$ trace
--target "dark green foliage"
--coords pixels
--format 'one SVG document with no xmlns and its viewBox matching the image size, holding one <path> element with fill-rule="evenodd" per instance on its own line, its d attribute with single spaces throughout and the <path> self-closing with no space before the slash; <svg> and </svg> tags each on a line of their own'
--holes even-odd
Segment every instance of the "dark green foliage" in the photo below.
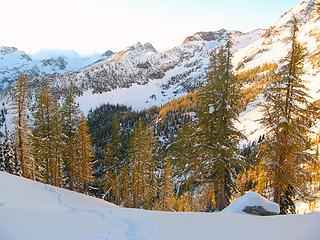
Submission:
<svg viewBox="0 0 320 240">
<path fill-rule="evenodd" d="M 240 87 L 233 72 L 233 68 L 231 62 L 231 40 L 229 39 L 225 45 L 212 54 L 210 70 L 208 76 L 208 84 L 199 89 L 197 96 L 199 101 L 197 114 L 199 119 L 196 124 L 192 123 L 183 127 L 172 149 L 171 156 L 173 160 L 178 160 L 178 171 L 184 175 L 188 174 L 191 184 L 214 182 L 217 208 L 221 209 L 225 207 L 230 200 L 232 192 L 236 189 L 234 180 L 237 167 L 239 165 L 241 157 L 238 153 L 238 144 L 243 135 L 235 128 L 234 123 L 237 119 L 239 112 L 237 107 L 240 91 Z"/>
</svg>

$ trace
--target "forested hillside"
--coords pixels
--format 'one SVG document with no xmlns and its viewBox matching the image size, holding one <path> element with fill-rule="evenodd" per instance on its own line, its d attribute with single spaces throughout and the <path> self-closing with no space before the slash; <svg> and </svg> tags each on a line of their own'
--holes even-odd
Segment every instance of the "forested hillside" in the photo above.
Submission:
<svg viewBox="0 0 320 240">
<path fill-rule="evenodd" d="M 320 182 L 319 143 L 319 68 L 318 64 L 319 42 L 317 38 L 319 30 L 319 4 L 313 0 L 306 0 L 285 14 L 259 39 L 254 35 L 225 30 L 208 33 L 201 32 L 187 38 L 181 47 L 159 53 L 149 44 L 133 46 L 109 59 L 75 72 L 59 73 L 32 78 L 27 74 L 21 74 L 1 108 L 1 119 L 0 170 L 41 182 L 95 196 L 124 207 L 172 211 L 210 211 L 221 210 L 228 206 L 232 200 L 250 190 L 257 192 L 280 205 L 282 213 L 296 213 L 297 204 L 303 202 L 311 212 L 319 207 Z M 100 93 L 105 103 L 96 108 L 95 96 Z M 125 103 L 132 98 L 137 98 L 137 105 Z M 115 102 L 109 101 L 108 96 L 115 96 Z M 127 97 L 118 102 L 123 93 Z"/>
</svg>

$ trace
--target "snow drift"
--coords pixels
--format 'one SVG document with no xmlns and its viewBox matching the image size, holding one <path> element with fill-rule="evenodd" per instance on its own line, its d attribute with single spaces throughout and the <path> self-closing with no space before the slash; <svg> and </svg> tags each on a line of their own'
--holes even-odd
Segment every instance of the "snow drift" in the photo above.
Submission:
<svg viewBox="0 0 320 240">
<path fill-rule="evenodd" d="M 280 213 L 280 209 L 279 205 L 275 203 L 268 200 L 259 194 L 251 191 L 249 191 L 244 195 L 240 197 L 234 201 L 226 208 L 221 212 L 228 213 L 235 213 L 246 214 L 243 210 L 247 207 L 252 207 L 259 206 L 263 207 L 266 211 L 278 214 Z"/>
<path fill-rule="evenodd" d="M 0 172 L 0 240 L 75 240 L 158 240 L 171 240 L 176 239 L 191 240 L 212 239 L 229 240 L 233 239 L 244 240 L 257 239 L 262 240 L 277 239 L 302 240 L 320 240 L 320 213 L 316 213 L 305 215 L 277 216 L 265 217 L 231 213 L 180 213 L 158 212 L 121 208 L 102 200 L 21 178 Z"/>
</svg>

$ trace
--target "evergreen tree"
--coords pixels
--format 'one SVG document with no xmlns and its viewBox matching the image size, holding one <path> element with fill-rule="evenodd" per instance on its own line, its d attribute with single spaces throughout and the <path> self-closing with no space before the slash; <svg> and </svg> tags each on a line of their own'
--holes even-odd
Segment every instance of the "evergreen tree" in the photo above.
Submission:
<svg viewBox="0 0 320 240">
<path fill-rule="evenodd" d="M 191 176 L 194 180 L 199 179 L 203 179 L 204 174 L 202 170 L 202 164 L 199 160 L 199 150 L 200 142 L 199 135 L 197 131 L 198 127 L 195 122 L 191 122 L 183 125 L 181 129 L 178 131 L 177 136 L 174 141 L 170 147 L 166 158 L 170 159 L 174 163 L 175 169 L 175 175 L 179 178 L 183 178 L 186 176 Z"/>
<path fill-rule="evenodd" d="M 315 8 L 314 8 L 316 12 L 320 13 L 320 1 L 315 1 Z"/>
<path fill-rule="evenodd" d="M 9 137 L 9 133 L 7 128 L 5 125 L 5 140 L 2 145 L 2 155 L 4 163 L 4 171 L 8 172 L 8 173 L 20 176 L 22 175 L 21 168 L 21 167 L 18 161 L 17 161 L 15 153 L 12 147 L 12 145 Z"/>
<path fill-rule="evenodd" d="M 5 105 L 4 101 L 0 113 L 0 128 L 2 128 L 3 132 L 0 132 L 0 171 L 5 171 L 9 173 L 21 176 L 21 170 L 19 162 L 17 161 L 15 152 L 14 152 L 10 138 L 10 135 L 7 126 L 6 116 L 7 112 Z"/>
<path fill-rule="evenodd" d="M 21 166 L 22 175 L 28 178 L 35 179 L 35 170 L 34 161 L 32 157 L 30 134 L 27 121 L 28 93 L 28 89 L 27 82 L 28 84 L 28 79 L 26 75 L 22 74 L 18 79 L 16 84 L 14 88 L 13 101 L 13 107 L 15 111 L 15 116 L 14 120 L 15 128 L 14 136 L 15 134 L 14 144 L 17 156 L 17 160 Z"/>
<path fill-rule="evenodd" d="M 112 122 L 111 138 L 107 143 L 104 149 L 104 155 L 105 171 L 107 171 L 111 174 L 112 174 L 116 173 L 119 169 L 121 164 L 121 154 L 122 148 L 121 137 L 120 126 L 120 122 L 118 117 L 115 117 Z"/>
<path fill-rule="evenodd" d="M 184 192 L 182 196 L 181 196 L 177 199 L 176 200 L 175 207 L 175 211 L 180 212 L 189 212 L 193 211 L 193 202 L 189 192 Z"/>
<path fill-rule="evenodd" d="M 4 154 L 4 146 L 3 142 L 0 142 L 0 171 L 6 171 L 5 161 Z"/>
<path fill-rule="evenodd" d="M 48 184 L 51 184 L 56 186 L 60 186 L 62 182 L 62 175 L 63 165 L 62 160 L 63 148 L 62 121 L 61 114 L 58 108 L 57 102 L 52 95 L 49 86 L 44 86 L 36 97 L 36 102 L 34 108 L 33 115 L 34 119 L 33 140 L 34 157 L 37 164 L 37 176 L 38 180 L 43 181 Z"/>
<path fill-rule="evenodd" d="M 76 167 L 75 171 L 76 175 L 76 181 L 79 183 L 76 186 L 78 190 L 84 193 L 88 193 L 88 188 L 90 183 L 92 179 L 92 162 L 94 158 L 94 151 L 92 145 L 92 141 L 88 129 L 87 121 L 83 115 L 81 115 L 78 124 L 78 128 L 75 135 L 76 149 Z"/>
<path fill-rule="evenodd" d="M 122 183 L 122 198 L 123 206 L 126 207 L 131 207 L 132 205 L 131 184 L 130 186 L 130 174 L 129 167 L 128 165 L 124 165 L 122 169 L 122 177 L 121 175 Z"/>
<path fill-rule="evenodd" d="M 306 187 L 306 183 L 309 174 L 305 166 L 315 161 L 315 156 L 310 152 L 312 145 L 310 137 L 310 129 L 313 121 L 312 116 L 316 115 L 317 108 L 311 107 L 310 98 L 307 92 L 305 82 L 301 77 L 304 73 L 304 60 L 305 52 L 304 48 L 297 40 L 298 29 L 297 24 L 297 20 L 294 16 L 292 23 L 290 42 L 290 49 L 287 55 L 282 61 L 281 67 L 275 74 L 275 80 L 268 84 L 264 90 L 265 102 L 263 105 L 263 115 L 261 122 L 268 130 L 268 134 L 266 139 L 261 146 L 259 150 L 259 156 L 267 173 L 267 178 L 269 185 L 273 190 L 274 201 L 279 204 L 286 202 L 283 198 L 292 198 L 292 195 L 307 196 Z"/>
<path fill-rule="evenodd" d="M 152 156 L 152 143 L 153 135 L 149 128 L 140 119 L 137 124 L 130 138 L 129 143 L 129 159 L 130 169 L 132 173 L 132 187 L 133 203 L 133 207 L 138 208 L 146 208 L 150 209 L 154 199 L 155 194 L 154 181 L 154 164 Z"/>
<path fill-rule="evenodd" d="M 230 36 L 225 46 L 220 47 L 220 49 L 212 54 L 210 71 L 208 75 L 208 81 L 207 85 L 201 88 L 198 94 L 199 108 L 198 114 L 199 116 L 199 132 L 200 146 L 198 147 L 200 160 L 202 165 L 201 168 L 204 174 L 205 181 L 214 181 L 216 207 L 220 210 L 227 206 L 230 200 L 232 191 L 235 187 L 235 179 L 234 172 L 236 167 L 240 161 L 240 156 L 237 154 L 238 150 L 237 146 L 243 135 L 235 128 L 234 124 L 238 117 L 238 110 L 237 106 L 240 92 L 240 86 L 233 72 L 233 67 L 231 61 L 232 56 L 231 51 L 232 46 Z"/>
<path fill-rule="evenodd" d="M 104 171 L 105 175 L 104 182 L 104 189 L 108 192 L 106 196 L 106 200 L 120 204 L 120 186 L 119 177 L 121 165 L 121 161 L 122 155 L 121 157 L 122 145 L 121 139 L 120 122 L 117 116 L 113 118 L 112 125 L 111 134 L 111 138 L 105 146 L 103 155 L 104 159 Z"/>
<path fill-rule="evenodd" d="M 161 195 L 161 199 L 160 204 L 161 210 L 166 211 L 172 211 L 174 208 L 174 199 L 175 201 L 174 192 L 174 188 L 172 180 L 172 165 L 168 163 L 167 163 L 164 168 L 163 176 L 163 180 L 162 178 L 163 183 Z"/>
<path fill-rule="evenodd" d="M 75 135 L 79 118 L 80 111 L 78 106 L 73 99 L 75 98 L 73 90 L 73 84 L 70 84 L 62 107 L 63 128 L 64 140 L 63 138 L 64 144 L 64 148 L 63 152 L 65 165 L 65 183 L 68 188 L 72 190 L 75 189 L 76 174 L 77 164 L 76 153 L 75 149 L 76 149 Z"/>
<path fill-rule="evenodd" d="M 4 145 L 2 139 L 4 136 L 3 132 L 1 131 L 0 131 L 0 171 L 5 171 L 5 167 L 4 150 Z M 5 121 L 5 118 L 4 109 L 1 108 L 0 115 L 0 130 L 3 130 L 2 129 L 3 125 Z M 4 108 L 4 103 L 2 105 Z"/>
</svg>

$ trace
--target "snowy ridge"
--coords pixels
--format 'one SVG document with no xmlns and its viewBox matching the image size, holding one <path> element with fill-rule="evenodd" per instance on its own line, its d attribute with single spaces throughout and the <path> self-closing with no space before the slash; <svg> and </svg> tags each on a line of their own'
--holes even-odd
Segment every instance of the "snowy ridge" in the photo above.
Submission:
<svg viewBox="0 0 320 240">
<path fill-rule="evenodd" d="M 149 43 L 144 44 L 138 43 L 114 55 L 107 61 L 96 64 L 78 71 L 61 74 L 57 73 L 44 75 L 36 79 L 35 82 L 49 81 L 56 89 L 61 89 L 65 88 L 69 81 L 72 81 L 77 89 L 80 96 L 82 95 L 88 99 L 104 99 L 104 103 L 116 101 L 109 96 L 116 96 L 120 92 L 125 92 L 126 97 L 119 99 L 118 103 L 126 104 L 130 103 L 132 99 L 138 97 L 137 104 L 134 102 L 130 104 L 134 109 L 140 110 L 155 105 L 161 105 L 173 99 L 183 95 L 193 90 L 204 82 L 209 62 L 210 52 L 224 43 L 228 34 L 231 34 L 234 44 L 233 52 L 250 44 L 254 41 L 260 38 L 264 31 L 260 29 L 247 33 L 242 33 L 238 31 L 230 31 L 222 29 L 214 32 L 201 32 L 187 38 L 181 45 L 165 51 L 159 52 Z M 93 101 L 92 108 L 96 107 L 95 103 L 103 103 L 100 101 Z M 142 89 L 148 92 L 148 95 L 141 93 Z M 87 112 L 88 106 L 82 108 Z M 142 88 L 136 86 L 146 85 Z"/>
<path fill-rule="evenodd" d="M 170 101 L 186 94 L 201 85 L 205 82 L 209 62 L 210 52 L 224 43 L 227 34 L 231 33 L 234 44 L 233 50 L 234 56 L 234 65 L 237 71 L 241 72 L 268 63 L 278 63 L 286 54 L 288 50 L 288 39 L 290 32 L 290 24 L 293 14 L 297 17 L 299 24 L 299 39 L 307 48 L 307 59 L 306 70 L 308 74 L 304 77 L 309 81 L 312 96 L 316 99 L 320 97 L 318 93 L 320 80 L 319 56 L 320 42 L 320 18 L 315 9 L 315 0 L 306 0 L 286 13 L 266 31 L 259 29 L 245 34 L 238 31 L 228 31 L 224 29 L 213 32 L 199 32 L 186 38 L 181 45 L 163 52 L 157 52 L 150 43 L 143 45 L 139 43 L 116 55 L 107 62 L 73 73 L 62 75 L 47 75 L 49 82 L 58 82 L 56 87 L 61 88 L 68 79 L 72 79 L 79 88 L 79 97 L 80 107 L 87 113 L 90 108 L 94 108 L 104 103 L 118 103 L 132 106 L 136 110 L 141 110 L 155 105 L 161 106 Z M 241 114 L 241 128 L 252 141 L 261 135 L 262 131 L 255 131 L 260 128 L 255 121 L 259 118 L 259 109 L 255 108 L 262 99 L 259 95 L 256 100 L 249 105 L 246 111 Z"/>
<path fill-rule="evenodd" d="M 234 54 L 234 64 L 239 72 L 247 70 L 269 62 L 278 63 L 287 53 L 289 48 L 288 41 L 290 34 L 291 25 L 290 22 L 294 16 L 297 17 L 299 30 L 298 39 L 306 48 L 306 60 L 305 69 L 306 73 L 303 77 L 307 82 L 307 86 L 309 89 L 309 93 L 314 100 L 320 99 L 320 27 L 320 15 L 315 6 L 316 0 L 304 0 L 298 5 L 287 12 L 266 31 L 262 38 L 241 49 Z M 249 141 L 257 140 L 265 131 L 257 121 L 261 116 L 260 110 L 257 106 L 264 101 L 263 96 L 259 95 L 255 100 L 248 105 L 245 111 L 241 113 L 240 118 L 239 127 L 245 134 L 248 138 Z"/>
<path fill-rule="evenodd" d="M 33 54 L 28 54 L 13 47 L 6 47 L 2 46 L 4 47 L 0 47 L 0 93 L 9 90 L 16 79 L 21 73 L 27 73 L 31 77 L 35 77 L 45 73 L 52 73 L 57 72 L 62 73 L 70 71 L 74 71 L 92 64 L 98 61 L 107 60 L 110 56 L 110 52 L 109 55 L 94 54 L 86 56 L 81 56 L 75 52 L 70 50 L 69 51 L 57 50 L 43 50 L 37 53 Z"/>
<path fill-rule="evenodd" d="M 277 21 L 263 34 L 262 38 L 247 46 L 241 49 L 235 54 L 234 63 L 241 66 L 239 70 L 243 70 L 258 66 L 264 63 L 271 62 L 278 62 L 281 58 L 285 56 L 290 46 L 288 43 L 288 39 L 290 35 L 291 26 L 290 22 L 294 16 L 297 17 L 299 30 L 298 40 L 306 46 L 308 54 L 308 61 L 315 52 L 319 52 L 320 41 L 316 33 L 319 33 L 320 25 L 320 17 L 315 7 L 316 0 L 304 0 L 303 2 L 286 13 Z M 317 68 L 320 66 L 313 66 Z"/>
<path fill-rule="evenodd" d="M 320 236 L 319 224 L 320 220 L 320 213 L 315 213 L 304 215 L 294 215 L 265 217 L 228 213 L 178 213 L 160 212 L 121 208 L 101 200 L 77 193 L 50 186 L 0 172 L 0 239 L 9 240 L 23 240 L 27 239 L 38 240 L 68 240 L 72 239 L 83 240 L 170 240 L 175 239 L 192 240 L 196 239 L 203 240 L 213 237 L 223 240 L 237 239 L 242 240 L 254 240 L 258 238 L 262 240 L 281 240 L 285 239 L 296 240 L 318 240 Z"/>
<path fill-rule="evenodd" d="M 37 61 L 47 64 L 40 72 L 39 67 L 31 68 L 29 56 L 10 48 L 4 48 L 0 50 L 0 54 L 7 56 L 16 56 L 6 60 L 7 65 L 0 65 L 0 80 L 3 73 L 3 88 L 8 88 L 20 70 L 27 69 L 30 75 L 38 76 L 32 82 L 35 89 L 47 82 L 51 84 L 57 92 L 63 93 L 70 81 L 75 84 L 81 109 L 86 113 L 104 103 L 121 104 L 129 105 L 135 110 L 140 110 L 154 106 L 161 106 L 192 91 L 205 82 L 209 63 L 210 52 L 225 42 L 227 34 L 231 34 L 233 41 L 233 62 L 237 72 L 241 72 L 268 63 L 278 63 L 281 58 L 285 56 L 289 47 L 287 43 L 290 31 L 290 21 L 294 13 L 299 23 L 299 40 L 307 47 L 307 58 L 305 79 L 309 81 L 310 93 L 315 100 L 320 98 L 320 32 L 320 16 L 315 7 L 316 0 L 305 0 L 286 13 L 267 30 L 258 29 L 247 33 L 222 29 L 217 31 L 207 32 L 199 32 L 186 38 L 181 45 L 165 51 L 159 52 L 149 43 L 144 44 L 138 43 L 116 54 L 106 52 L 102 59 L 94 57 L 77 65 L 69 63 L 66 68 L 61 70 L 64 61 L 57 54 L 51 57 L 45 57 L 45 62 L 33 58 L 31 62 Z M 258 104 L 263 100 L 263 96 L 257 96 L 255 100 L 249 103 L 245 111 L 241 113 L 239 127 L 250 140 L 256 140 L 264 131 L 256 121 L 261 116 Z"/>
</svg>

